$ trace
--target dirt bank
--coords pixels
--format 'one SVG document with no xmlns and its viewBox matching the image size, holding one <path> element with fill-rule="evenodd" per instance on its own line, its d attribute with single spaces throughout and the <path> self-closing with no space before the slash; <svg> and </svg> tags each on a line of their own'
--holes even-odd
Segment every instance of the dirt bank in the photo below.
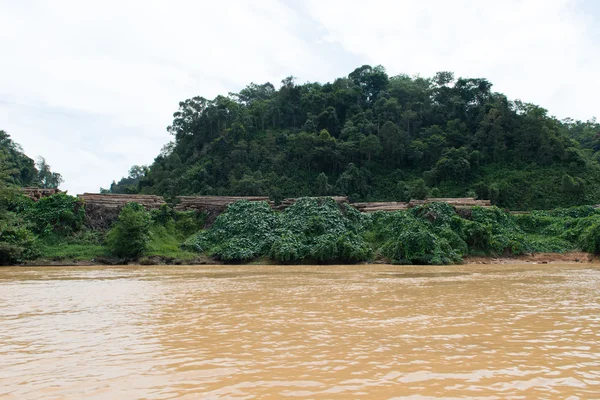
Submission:
<svg viewBox="0 0 600 400">
<path fill-rule="evenodd" d="M 490 257 L 484 256 L 468 256 L 463 259 L 464 264 L 517 264 L 528 263 L 537 264 L 560 263 L 598 263 L 600 260 L 591 254 L 583 252 L 571 252 L 567 253 L 541 253 L 513 256 Z"/>
<path fill-rule="evenodd" d="M 106 265 L 193 265 L 222 264 L 222 262 L 200 254 L 199 256 L 193 259 L 180 259 L 168 257 L 156 256 L 143 257 L 138 260 L 127 260 L 105 257 L 98 258 L 90 260 L 81 260 L 65 259 L 59 260 L 43 259 L 39 259 L 27 262 L 20 265 L 27 266 L 83 266 Z M 576 263 L 600 263 L 600 258 L 591 254 L 583 252 L 572 252 L 568 253 L 539 253 L 526 255 L 493 257 L 487 256 L 468 256 L 463 258 L 463 264 L 525 264 Z M 257 265 L 278 264 L 267 258 L 262 258 L 251 262 L 243 263 L 239 265 Z M 376 261 L 373 264 L 385 263 Z"/>
</svg>

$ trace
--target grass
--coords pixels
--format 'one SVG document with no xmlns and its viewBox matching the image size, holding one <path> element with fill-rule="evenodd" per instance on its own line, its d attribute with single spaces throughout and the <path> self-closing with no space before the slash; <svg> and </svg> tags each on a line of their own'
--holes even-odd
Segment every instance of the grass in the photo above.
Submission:
<svg viewBox="0 0 600 400">
<path fill-rule="evenodd" d="M 184 238 L 161 225 L 154 225 L 151 229 L 151 239 L 147 249 L 144 253 L 144 257 L 151 257 L 156 256 L 170 258 L 175 258 L 183 261 L 197 258 L 198 254 L 194 252 L 183 250 L 181 247 Z"/>
<path fill-rule="evenodd" d="M 42 243 L 40 246 L 40 259 L 62 260 L 67 259 L 71 259 L 80 261 L 87 260 L 92 260 L 98 257 L 102 257 L 107 256 L 107 252 L 104 246 L 99 245 L 83 244 L 62 243 L 58 244 L 52 244 Z"/>
</svg>

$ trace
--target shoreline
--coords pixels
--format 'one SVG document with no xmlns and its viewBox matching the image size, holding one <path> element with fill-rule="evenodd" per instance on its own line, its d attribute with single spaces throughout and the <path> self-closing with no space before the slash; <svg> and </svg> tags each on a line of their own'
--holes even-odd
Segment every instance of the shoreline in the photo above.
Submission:
<svg viewBox="0 0 600 400">
<path fill-rule="evenodd" d="M 226 263 L 207 257 L 198 257 L 194 259 L 181 259 L 158 256 L 151 256 L 135 260 L 127 261 L 107 258 L 86 260 L 54 260 L 40 259 L 21 264 L 9 265 L 5 267 L 39 267 L 46 266 L 57 267 L 80 266 L 109 266 L 146 265 L 150 266 L 155 265 L 169 266 L 182 265 L 227 265 L 231 266 L 270 265 L 280 264 L 268 259 L 262 259 L 244 263 Z M 537 253 L 521 255 L 485 256 L 464 256 L 462 265 L 493 264 L 553 264 L 562 263 L 593 264 L 600 263 L 600 258 L 590 253 L 582 252 L 569 252 L 565 253 Z M 387 262 L 372 262 L 368 263 L 358 263 L 352 265 L 367 265 L 390 264 Z M 289 266 L 300 266 L 305 264 L 296 263 Z M 324 266 L 337 264 L 323 264 Z M 420 266 L 414 264 L 406 266 Z"/>
</svg>

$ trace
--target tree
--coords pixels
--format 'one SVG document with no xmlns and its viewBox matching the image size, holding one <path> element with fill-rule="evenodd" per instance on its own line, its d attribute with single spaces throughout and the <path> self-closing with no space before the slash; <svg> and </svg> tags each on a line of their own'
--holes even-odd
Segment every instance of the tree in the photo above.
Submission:
<svg viewBox="0 0 600 400">
<path fill-rule="evenodd" d="M 360 146 L 361 152 L 367 156 L 367 160 L 370 161 L 373 155 L 379 155 L 382 150 L 382 148 L 380 140 L 377 136 L 372 134 L 366 137 L 360 142 Z"/>
<path fill-rule="evenodd" d="M 317 194 L 320 196 L 326 196 L 330 193 L 331 187 L 328 183 L 328 178 L 326 174 L 322 173 L 320 173 L 317 177 L 316 182 L 317 190 Z"/>
<path fill-rule="evenodd" d="M 384 158 L 387 164 L 393 167 L 399 165 L 402 161 L 405 153 L 405 149 L 409 142 L 409 138 L 407 134 L 401 131 L 399 127 L 394 123 L 388 120 L 381 128 L 379 136 L 381 137 L 381 143 L 382 145 Z"/>
<path fill-rule="evenodd" d="M 45 188 L 58 188 L 63 181 L 61 174 L 52 172 L 50 166 L 43 157 L 39 157 L 36 165 L 38 172 L 38 176 L 37 180 L 40 187 Z"/>
<path fill-rule="evenodd" d="M 112 254 L 119 257 L 131 258 L 135 258 L 141 255 L 147 248 L 150 237 L 150 227 L 151 221 L 150 214 L 140 205 L 136 203 L 129 203 L 123 207 L 113 226 L 107 234 L 106 241 L 106 245 Z"/>
<path fill-rule="evenodd" d="M 363 101 L 367 104 L 372 104 L 378 96 L 385 88 L 388 85 L 389 79 L 384 67 L 380 65 L 375 67 L 372 67 L 368 65 L 363 65 L 349 74 L 349 78 L 362 89 L 363 97 Z"/>
<path fill-rule="evenodd" d="M 420 200 L 427 198 L 428 194 L 428 189 L 423 179 L 417 179 L 410 185 L 409 190 L 409 194 L 411 199 L 415 199 Z"/>
<path fill-rule="evenodd" d="M 22 147 L 11 139 L 10 135 L 4 131 L 0 129 L 0 151 L 4 156 L 4 163 L 7 170 L 10 170 L 7 177 L 8 181 L 20 186 L 31 186 L 36 184 L 37 176 L 37 172 L 34 161 L 23 153 Z"/>
</svg>

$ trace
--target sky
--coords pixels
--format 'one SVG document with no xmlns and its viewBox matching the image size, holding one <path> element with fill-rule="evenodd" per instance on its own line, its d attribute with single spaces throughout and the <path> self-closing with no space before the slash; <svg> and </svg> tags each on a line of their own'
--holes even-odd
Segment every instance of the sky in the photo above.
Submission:
<svg viewBox="0 0 600 400">
<path fill-rule="evenodd" d="M 379 0 L 363 1 L 341 0 L 185 0 L 89 0 L 0 0 L 0 129 L 7 131 L 32 159 L 41 156 L 65 179 L 62 188 L 73 194 L 95 192 L 126 175 L 132 165 L 150 164 L 163 146 L 172 139 L 166 130 L 180 101 L 198 95 L 208 98 L 239 91 L 251 82 L 279 84 L 286 76 L 294 76 L 300 84 L 309 81 L 327 82 L 348 74 L 363 64 L 383 65 L 390 76 L 403 73 L 428 77 L 439 71 L 453 71 L 456 76 L 490 79 L 494 90 L 516 99 L 540 105 L 560 119 L 568 117 L 584 120 L 600 116 L 600 72 L 600 2 L 593 0 Z"/>
</svg>

